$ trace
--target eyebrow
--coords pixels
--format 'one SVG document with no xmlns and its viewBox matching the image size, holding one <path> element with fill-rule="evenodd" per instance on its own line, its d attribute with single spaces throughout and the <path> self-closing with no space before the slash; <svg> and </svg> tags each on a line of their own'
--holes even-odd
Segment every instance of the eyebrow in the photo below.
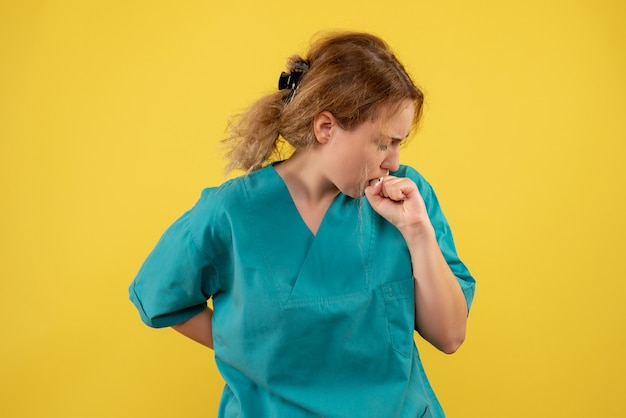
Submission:
<svg viewBox="0 0 626 418">
<path fill-rule="evenodd" d="M 386 135 L 382 133 L 380 135 L 378 138 L 378 141 L 384 140 L 397 141 L 401 142 L 407 138 L 411 135 L 411 131 L 404 137 L 397 137 L 389 135 Z"/>
<path fill-rule="evenodd" d="M 409 137 L 410 135 L 410 131 L 406 136 L 402 137 L 396 137 L 392 136 L 390 137 L 392 140 L 401 141 Z"/>
</svg>

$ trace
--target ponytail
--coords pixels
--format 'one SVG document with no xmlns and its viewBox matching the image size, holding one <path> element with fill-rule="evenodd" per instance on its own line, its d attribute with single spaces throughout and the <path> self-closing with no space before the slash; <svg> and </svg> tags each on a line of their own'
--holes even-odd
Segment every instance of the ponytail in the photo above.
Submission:
<svg viewBox="0 0 626 418">
<path fill-rule="evenodd" d="M 266 163 L 282 158 L 282 149 L 281 144 L 285 145 L 280 139 L 281 124 L 284 122 L 281 116 L 286 105 L 290 103 L 296 91 L 301 78 L 309 69 L 308 63 L 298 56 L 293 56 L 288 61 L 289 73 L 283 72 L 279 78 L 278 91 L 261 98 L 246 111 L 231 121 L 228 137 L 222 141 L 228 150 L 226 155 L 230 162 L 227 168 L 227 173 L 238 168 L 248 173 L 257 170 Z"/>
<path fill-rule="evenodd" d="M 263 97 L 255 103 L 244 113 L 239 115 L 230 122 L 229 135 L 222 142 L 228 150 L 226 156 L 230 161 L 227 167 L 227 173 L 237 168 L 249 172 L 257 170 L 277 151 L 277 142 L 279 135 L 280 116 L 284 105 L 282 99 L 285 92 L 276 92 Z"/>
</svg>

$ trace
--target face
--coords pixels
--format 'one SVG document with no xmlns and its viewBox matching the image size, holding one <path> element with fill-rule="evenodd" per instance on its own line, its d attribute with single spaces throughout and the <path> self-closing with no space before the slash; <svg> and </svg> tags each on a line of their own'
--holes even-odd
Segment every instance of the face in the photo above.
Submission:
<svg viewBox="0 0 626 418">
<path fill-rule="evenodd" d="M 396 171 L 399 167 L 399 157 L 400 145 L 410 133 L 414 115 L 414 104 L 410 101 L 406 101 L 395 114 L 383 116 L 374 121 L 367 121 L 353 129 L 345 130 L 334 124 L 329 133 L 329 140 L 323 147 L 325 173 L 327 177 L 341 192 L 352 197 L 358 197 L 363 196 L 365 187 L 373 180 L 388 175 L 389 171 Z"/>
</svg>

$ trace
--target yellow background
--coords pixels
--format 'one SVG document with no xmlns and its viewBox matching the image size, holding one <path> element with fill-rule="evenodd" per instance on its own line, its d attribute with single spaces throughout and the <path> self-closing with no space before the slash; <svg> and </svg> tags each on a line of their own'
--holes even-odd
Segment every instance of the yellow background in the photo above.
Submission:
<svg viewBox="0 0 626 418">
<path fill-rule="evenodd" d="M 316 1 L 312 2 L 220 1 L 0 1 L 0 314 L 2 320 L 0 354 L 0 417 L 213 417 L 223 387 L 210 352 L 170 331 L 145 328 L 127 297 L 127 286 L 163 230 L 196 200 L 203 187 L 222 183 L 224 164 L 219 148 L 228 116 L 274 88 L 288 55 L 304 49 L 314 32 L 330 29 L 370 30 L 388 40 L 428 96 L 422 126 L 403 155 L 403 161 L 419 168 L 435 187 L 455 232 L 459 252 L 477 278 L 478 288 L 465 345 L 454 356 L 446 356 L 418 341 L 430 379 L 450 417 L 626 417 L 626 328 L 624 155 L 626 138 L 626 5 L 621 0 L 434 1 Z"/>
</svg>

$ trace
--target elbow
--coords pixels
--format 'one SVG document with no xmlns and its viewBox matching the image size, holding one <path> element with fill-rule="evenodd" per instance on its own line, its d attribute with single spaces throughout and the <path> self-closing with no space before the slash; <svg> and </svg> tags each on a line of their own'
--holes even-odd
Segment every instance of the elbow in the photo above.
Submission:
<svg viewBox="0 0 626 418">
<path fill-rule="evenodd" d="M 438 350 L 446 354 L 453 354 L 460 348 L 463 343 L 465 339 L 465 332 L 456 334 L 450 333 L 446 335 L 441 335 L 437 336 L 433 335 L 428 336 L 420 332 L 420 335 L 425 339 Z"/>
<path fill-rule="evenodd" d="M 446 354 L 452 354 L 456 352 L 465 341 L 467 324 L 466 317 L 462 317 L 457 320 L 444 321 L 421 323 L 416 319 L 416 331 L 433 346 L 440 351 Z"/>
<path fill-rule="evenodd" d="M 439 340 L 434 344 L 437 349 L 446 354 L 452 354 L 456 352 L 461 346 L 465 340 L 465 329 L 453 333 L 449 333 Z"/>
<path fill-rule="evenodd" d="M 464 336 L 461 338 L 451 339 L 443 344 L 437 348 L 441 351 L 446 354 L 453 354 L 460 348 L 464 341 Z"/>
</svg>

